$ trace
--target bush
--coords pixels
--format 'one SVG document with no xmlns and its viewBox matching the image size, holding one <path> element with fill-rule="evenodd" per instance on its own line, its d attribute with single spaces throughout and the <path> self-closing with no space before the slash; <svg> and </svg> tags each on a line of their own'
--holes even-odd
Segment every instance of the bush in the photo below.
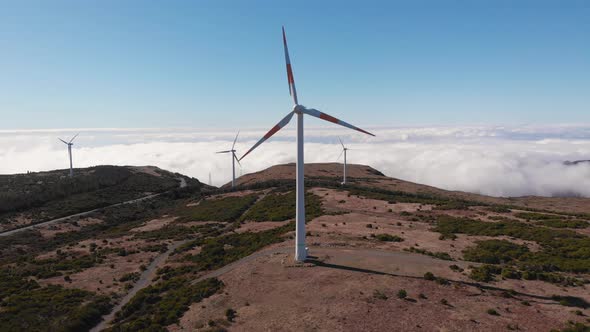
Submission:
<svg viewBox="0 0 590 332">
<path fill-rule="evenodd" d="M 427 250 L 413 247 L 409 247 L 411 248 L 405 248 L 404 251 L 412 252 L 427 255 L 438 259 L 452 261 L 454 260 L 448 253 L 444 252 L 431 252 Z"/>
<path fill-rule="evenodd" d="M 463 272 L 463 269 L 457 265 L 455 264 L 451 265 L 449 267 L 452 271 L 457 272 Z"/>
<path fill-rule="evenodd" d="M 569 323 L 568 321 L 568 326 L 564 329 L 557 331 L 559 330 L 551 330 L 551 332 L 588 332 L 590 331 L 590 327 L 585 324 L 578 322 L 574 322 L 570 321 Z"/>
<path fill-rule="evenodd" d="M 223 283 L 216 279 L 207 279 L 192 285 L 192 278 L 176 277 L 168 280 L 164 280 L 140 290 L 116 315 L 113 327 L 113 331 L 144 331 L 149 327 L 151 331 L 160 331 L 166 326 L 177 323 L 182 314 L 188 310 L 190 304 L 198 302 L 214 294 L 223 287 Z"/>
<path fill-rule="evenodd" d="M 435 278 L 434 274 L 430 272 L 426 272 L 424 275 L 424 279 L 427 280 L 431 281 L 435 280 Z"/>
<path fill-rule="evenodd" d="M 285 194 L 276 193 L 274 194 L 269 194 L 252 206 L 245 215 L 241 218 L 242 220 L 261 221 L 283 221 L 295 218 L 296 208 L 296 200 L 295 191 L 291 191 Z M 313 193 L 307 192 L 305 195 L 305 208 L 306 220 L 309 221 L 324 214 L 324 212 L 321 206 L 321 201 L 319 197 Z"/>
<path fill-rule="evenodd" d="M 494 280 L 494 275 L 501 273 L 501 268 L 496 266 L 490 265 L 483 265 L 479 267 L 473 267 L 470 273 L 469 277 L 475 281 L 484 282 L 489 282 Z"/>
<path fill-rule="evenodd" d="M 140 277 L 140 273 L 136 272 L 132 272 L 134 273 L 128 273 L 122 276 L 119 280 L 121 282 L 125 282 L 130 281 L 134 282 L 138 281 Z"/>
<path fill-rule="evenodd" d="M 494 309 L 488 309 L 486 312 L 490 315 L 499 316 L 499 313 Z"/>
<path fill-rule="evenodd" d="M 35 282 L 17 277 L 5 271 L 0 271 L 0 298 L 2 298 L 2 308 L 0 318 L 0 329 L 8 331 L 77 331 L 88 330 L 100 320 L 102 315 L 107 313 L 111 307 L 110 299 L 104 296 L 99 296 L 93 293 L 77 289 L 67 289 L 60 286 L 50 285 L 46 287 L 42 287 Z"/>
<path fill-rule="evenodd" d="M 497 264 L 509 262 L 513 260 L 517 260 L 529 252 L 528 248 L 525 246 L 518 245 L 505 240 L 487 240 L 485 241 L 477 241 L 476 246 L 467 249 L 463 251 L 464 258 L 465 260 L 489 264 Z"/>
<path fill-rule="evenodd" d="M 235 318 L 237 312 L 233 309 L 229 308 L 230 309 L 227 309 L 225 313 L 226 317 L 229 322 L 233 322 Z"/>
<path fill-rule="evenodd" d="M 388 242 L 400 242 L 404 241 L 404 239 L 396 235 L 384 234 L 377 234 L 376 237 L 379 241 Z"/>
<path fill-rule="evenodd" d="M 405 299 L 407 297 L 407 293 L 406 290 L 402 289 L 398 291 L 397 296 L 397 297 L 401 299 Z"/>
<path fill-rule="evenodd" d="M 253 194 L 239 197 L 237 196 L 223 197 L 225 198 L 203 200 L 197 205 L 192 207 L 184 208 L 178 211 L 181 215 L 183 220 L 192 221 L 212 221 L 229 222 L 237 220 L 257 199 L 257 195 Z"/>
<path fill-rule="evenodd" d="M 509 279 L 521 279 L 522 277 L 522 273 L 513 269 L 507 267 L 503 267 L 505 268 L 502 268 L 501 273 L 502 278 Z"/>
<path fill-rule="evenodd" d="M 542 250 L 534 253 L 528 252 L 522 247 L 512 247 L 509 255 L 502 254 L 502 259 L 516 260 L 520 264 L 540 270 L 551 271 L 584 272 L 590 271 L 590 238 L 570 230 L 559 230 L 535 226 L 520 222 L 486 222 L 464 218 L 458 218 L 447 216 L 440 216 L 434 230 L 442 234 L 457 233 L 462 233 L 470 235 L 499 236 L 503 235 L 537 242 L 542 246 Z M 485 261 L 496 261 L 490 252 L 497 252 L 493 245 L 488 250 L 474 252 L 469 258 Z"/>
</svg>

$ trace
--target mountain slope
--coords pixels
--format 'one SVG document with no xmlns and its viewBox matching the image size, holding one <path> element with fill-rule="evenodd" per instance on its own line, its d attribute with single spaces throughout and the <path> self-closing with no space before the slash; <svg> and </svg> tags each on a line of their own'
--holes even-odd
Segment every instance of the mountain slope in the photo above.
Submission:
<svg viewBox="0 0 590 332">
<path fill-rule="evenodd" d="M 0 300 L 2 304 L 0 330 L 26 330 L 27 326 L 50 326 L 56 330 L 97 331 L 104 328 L 111 331 L 209 331 L 216 330 L 245 331 L 274 330 L 297 331 L 335 330 L 346 331 L 437 331 L 560 330 L 577 323 L 582 331 L 590 310 L 590 251 L 590 216 L 569 211 L 566 206 L 577 199 L 555 199 L 565 211 L 545 206 L 536 198 L 502 199 L 442 190 L 386 177 L 368 166 L 350 165 L 350 185 L 340 186 L 340 164 L 306 164 L 306 228 L 310 259 L 304 264 L 293 262 L 295 202 L 294 165 L 280 165 L 239 178 L 237 190 L 196 186 L 174 190 L 130 204 L 107 207 L 83 216 L 0 238 Z M 526 199 L 533 199 L 546 213 L 525 206 Z"/>
</svg>

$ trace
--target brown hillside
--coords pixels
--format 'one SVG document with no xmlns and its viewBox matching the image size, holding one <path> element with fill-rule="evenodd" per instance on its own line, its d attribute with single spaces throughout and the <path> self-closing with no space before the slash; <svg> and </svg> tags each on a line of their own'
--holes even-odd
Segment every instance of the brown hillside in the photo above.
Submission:
<svg viewBox="0 0 590 332">
<path fill-rule="evenodd" d="M 535 196 L 513 197 L 494 197 L 458 191 L 450 191 L 386 176 L 368 165 L 349 164 L 347 180 L 354 185 L 379 188 L 412 193 L 423 193 L 493 204 L 511 205 L 541 210 L 571 213 L 590 213 L 590 198 L 568 197 L 541 197 Z M 295 180 L 295 163 L 288 164 L 276 165 L 262 171 L 244 175 L 236 180 L 238 186 L 255 184 L 272 180 Z M 311 163 L 305 165 L 305 175 L 307 179 L 314 178 L 328 178 L 341 179 L 343 164 L 337 163 Z"/>
</svg>

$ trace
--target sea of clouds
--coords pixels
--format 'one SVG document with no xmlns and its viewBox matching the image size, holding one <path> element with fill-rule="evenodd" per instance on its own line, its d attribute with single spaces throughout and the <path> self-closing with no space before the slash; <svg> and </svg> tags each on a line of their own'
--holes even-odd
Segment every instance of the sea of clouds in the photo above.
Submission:
<svg viewBox="0 0 590 332">
<path fill-rule="evenodd" d="M 557 125 L 553 126 L 521 126 L 517 127 L 495 126 L 368 128 L 378 136 L 371 137 L 341 128 L 306 128 L 305 162 L 336 162 L 341 151 L 338 136 L 349 146 L 348 163 L 369 165 L 389 176 L 451 190 L 458 190 L 497 196 L 539 195 L 543 196 L 570 195 L 590 197 L 590 162 L 566 167 L 562 162 L 590 159 L 590 125 Z M 68 167 L 67 148 L 57 137 L 67 139 L 80 131 L 80 135 L 74 142 L 74 167 L 84 167 L 107 164 L 122 165 L 152 165 L 198 178 L 206 183 L 211 172 L 213 185 L 221 185 L 231 180 L 231 162 L 229 154 L 215 154 L 216 150 L 229 150 L 236 133 L 230 130 L 182 129 L 124 129 L 8 130 L 0 131 L 0 174 L 23 173 L 27 171 L 41 171 Z M 295 161 L 295 132 L 292 124 L 278 133 L 245 158 L 236 171 L 237 175 L 258 171 L 273 165 Z M 242 130 L 236 146 L 239 156 L 249 149 L 267 130 Z"/>
</svg>

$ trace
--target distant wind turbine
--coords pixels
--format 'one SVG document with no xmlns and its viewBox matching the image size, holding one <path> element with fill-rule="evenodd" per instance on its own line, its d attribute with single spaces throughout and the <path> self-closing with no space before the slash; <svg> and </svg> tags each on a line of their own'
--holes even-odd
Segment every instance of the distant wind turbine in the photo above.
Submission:
<svg viewBox="0 0 590 332">
<path fill-rule="evenodd" d="M 307 250 L 305 244 L 305 218 L 304 183 L 304 149 L 303 116 L 304 114 L 319 118 L 372 136 L 376 136 L 364 130 L 347 123 L 315 109 L 309 109 L 298 103 L 297 94 L 295 86 L 293 74 L 289 56 L 284 26 L 282 31 L 289 91 L 294 103 L 293 110 L 268 132 L 251 148 L 238 160 L 241 160 L 253 150 L 289 123 L 295 113 L 297 116 L 297 152 L 296 175 L 296 232 L 295 259 L 298 261 L 304 261 L 307 256 Z"/>
<path fill-rule="evenodd" d="M 72 152 L 72 148 L 74 139 L 80 134 L 76 134 L 75 136 L 71 138 L 69 142 L 64 141 L 63 139 L 59 138 L 58 139 L 68 146 L 68 150 L 70 166 L 70 171 L 69 176 L 72 177 L 73 177 L 73 171 Z"/>
<path fill-rule="evenodd" d="M 233 142 L 231 150 L 228 150 L 216 152 L 217 153 L 231 153 L 232 157 L 232 188 L 235 188 L 235 161 L 238 161 L 238 164 L 240 164 L 238 158 L 237 158 L 235 153 L 236 151 L 234 148 L 239 134 L 239 130 Z"/>
<path fill-rule="evenodd" d="M 347 150 L 349 150 L 350 149 L 346 148 L 340 138 L 338 138 L 342 146 L 342 151 L 337 160 L 339 160 L 342 155 L 344 155 L 343 177 L 343 180 L 342 185 L 344 185 L 346 184 L 347 166 Z"/>
</svg>

